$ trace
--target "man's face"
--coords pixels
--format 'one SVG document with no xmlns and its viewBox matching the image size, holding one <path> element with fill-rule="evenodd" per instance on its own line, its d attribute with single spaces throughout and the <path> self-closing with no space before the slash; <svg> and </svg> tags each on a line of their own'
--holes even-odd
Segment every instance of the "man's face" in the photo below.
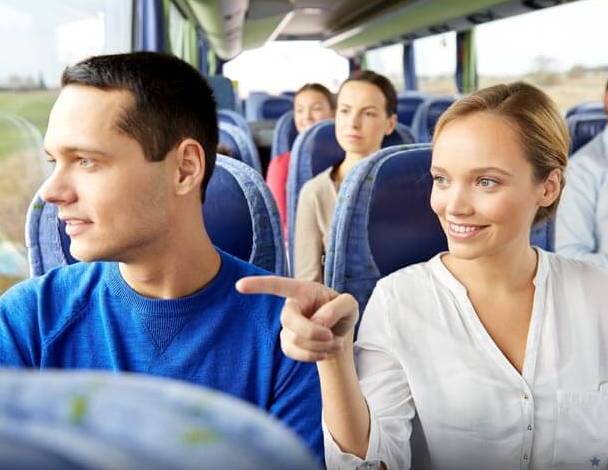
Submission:
<svg viewBox="0 0 608 470">
<path fill-rule="evenodd" d="M 116 125 L 122 113 L 132 105 L 133 99 L 128 91 L 104 91 L 90 86 L 69 85 L 62 90 L 51 112 L 44 144 L 45 150 L 54 165 L 54 170 L 40 191 L 43 199 L 58 206 L 60 218 L 66 221 L 66 232 L 71 239 L 71 254 L 82 261 L 113 260 L 134 263 L 150 256 L 167 246 L 167 235 L 171 211 L 172 158 L 159 162 L 151 162 L 145 159 L 141 145 L 134 139 L 118 129 Z"/>
</svg>

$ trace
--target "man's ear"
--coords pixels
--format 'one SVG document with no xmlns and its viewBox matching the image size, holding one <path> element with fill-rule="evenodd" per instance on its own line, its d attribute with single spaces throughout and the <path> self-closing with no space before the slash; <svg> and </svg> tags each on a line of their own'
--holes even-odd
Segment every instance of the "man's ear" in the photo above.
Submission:
<svg viewBox="0 0 608 470">
<path fill-rule="evenodd" d="M 189 138 L 182 141 L 175 150 L 176 154 L 175 156 L 176 160 L 175 191 L 177 195 L 185 195 L 194 190 L 199 192 L 202 180 L 203 180 L 205 171 L 205 152 L 199 142 L 193 139 Z"/>
</svg>

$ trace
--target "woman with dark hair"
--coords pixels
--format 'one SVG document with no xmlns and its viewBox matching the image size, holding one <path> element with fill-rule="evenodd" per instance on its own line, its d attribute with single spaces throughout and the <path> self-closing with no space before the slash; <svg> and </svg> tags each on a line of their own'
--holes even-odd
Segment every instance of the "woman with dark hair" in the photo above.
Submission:
<svg viewBox="0 0 608 470">
<path fill-rule="evenodd" d="M 306 183 L 300 191 L 296 220 L 294 273 L 296 278 L 323 282 L 323 257 L 340 184 L 355 164 L 380 149 L 383 138 L 392 133 L 396 125 L 397 94 L 393 85 L 387 78 L 372 71 L 362 71 L 352 76 L 342 84 L 338 93 L 335 129 L 337 141 L 345 153 L 344 159 L 339 165 L 329 168 Z"/>
<path fill-rule="evenodd" d="M 294 119 L 297 131 L 301 133 L 317 122 L 334 117 L 335 107 L 334 97 L 326 87 L 318 83 L 308 83 L 301 87 L 294 96 Z M 290 150 L 272 159 L 268 168 L 266 181 L 277 203 L 283 231 L 285 232 L 287 223 L 286 218 L 286 188 L 290 158 Z"/>
<path fill-rule="evenodd" d="M 482 89 L 454 103 L 441 117 L 434 132 L 431 172 L 434 181 L 430 203 L 447 237 L 449 252 L 440 253 L 427 262 L 405 267 L 379 281 L 362 316 L 357 342 L 353 345 L 354 327 L 359 315 L 356 299 L 316 283 L 276 277 L 247 278 L 237 283 L 239 291 L 249 293 L 270 293 L 288 298 L 281 314 L 283 352 L 300 361 L 316 361 L 321 383 L 326 463 L 330 469 L 365 468 L 459 470 L 608 468 L 608 295 L 608 273 L 588 263 L 570 259 L 530 246 L 531 225 L 554 215 L 564 183 L 569 143 L 568 131 L 558 109 L 546 94 L 531 85 L 519 82 Z"/>
</svg>

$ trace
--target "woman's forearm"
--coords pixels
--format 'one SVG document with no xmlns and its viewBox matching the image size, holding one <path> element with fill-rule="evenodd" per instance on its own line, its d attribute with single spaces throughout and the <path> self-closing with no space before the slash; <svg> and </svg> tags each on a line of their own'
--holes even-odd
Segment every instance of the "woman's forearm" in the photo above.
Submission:
<svg viewBox="0 0 608 470">
<path fill-rule="evenodd" d="M 317 363 L 320 379 L 323 404 L 324 421 L 334 440 L 343 452 L 349 453 L 362 458 L 366 457 L 369 441 L 370 415 L 366 402 L 360 388 L 354 362 L 352 340 L 349 345 L 338 355 L 326 360 Z"/>
</svg>

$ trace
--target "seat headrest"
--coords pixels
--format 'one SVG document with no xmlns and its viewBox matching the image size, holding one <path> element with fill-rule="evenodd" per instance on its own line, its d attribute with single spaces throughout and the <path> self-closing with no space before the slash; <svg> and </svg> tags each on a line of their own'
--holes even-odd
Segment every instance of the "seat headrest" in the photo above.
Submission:
<svg viewBox="0 0 608 470">
<path fill-rule="evenodd" d="M 291 98 L 285 97 L 268 97 L 262 101 L 261 106 L 261 119 L 267 120 L 271 120 L 278 119 L 284 114 L 289 111 L 293 109 L 293 102 Z"/>
<path fill-rule="evenodd" d="M 595 137 L 597 135 L 602 132 L 606 125 L 607 117 L 604 113 L 586 113 L 581 114 L 575 114 L 567 118 L 567 122 L 571 140 L 570 151 L 570 156 Z"/>
</svg>

